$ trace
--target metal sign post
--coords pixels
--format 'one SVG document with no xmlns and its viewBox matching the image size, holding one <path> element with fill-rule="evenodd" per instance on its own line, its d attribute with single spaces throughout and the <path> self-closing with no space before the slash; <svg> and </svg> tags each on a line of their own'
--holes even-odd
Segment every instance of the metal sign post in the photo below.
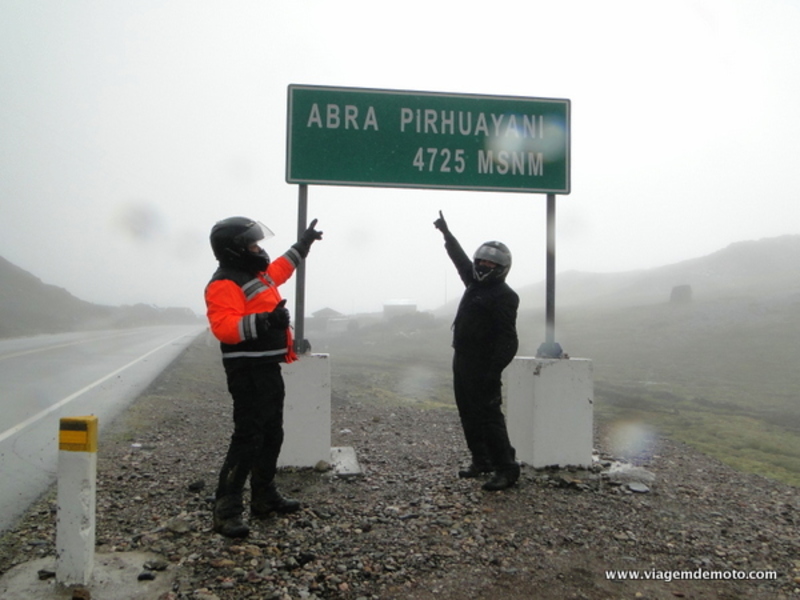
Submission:
<svg viewBox="0 0 800 600">
<path fill-rule="evenodd" d="M 546 262 L 546 320 L 545 341 L 537 351 L 537 357 L 544 358 L 561 358 L 564 354 L 560 344 L 555 342 L 555 209 L 555 194 L 547 194 L 547 239 Z"/>
<path fill-rule="evenodd" d="M 296 289 L 294 329 L 295 327 L 295 352 L 301 354 L 310 350 L 309 345 L 305 337 L 304 324 L 305 302 L 305 275 L 306 267 L 305 260 L 302 260 L 296 270 Z M 297 239 L 299 239 L 307 227 L 307 185 L 299 184 L 298 201 L 298 212 Z"/>
</svg>

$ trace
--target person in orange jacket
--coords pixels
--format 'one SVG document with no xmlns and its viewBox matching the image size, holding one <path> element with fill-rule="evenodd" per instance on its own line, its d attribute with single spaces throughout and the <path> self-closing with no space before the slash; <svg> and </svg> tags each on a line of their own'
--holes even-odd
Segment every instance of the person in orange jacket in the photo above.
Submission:
<svg viewBox="0 0 800 600">
<path fill-rule="evenodd" d="M 289 279 L 300 262 L 305 259 L 314 241 L 322 238 L 322 232 L 315 230 L 317 219 L 313 220 L 294 245 L 273 262 L 260 244 L 274 234 L 262 223 L 243 217 L 231 217 L 217 222 L 212 228 L 210 236 L 211 248 L 220 265 L 205 288 L 205 299 L 211 332 L 220 342 L 228 389 L 233 399 L 234 429 L 225 460 L 220 471 L 213 514 L 213 531 L 228 537 L 246 537 L 250 530 L 241 517 L 244 511 L 243 489 L 249 476 L 251 490 L 250 517 L 262 518 L 273 512 L 288 513 L 299 510 L 300 502 L 281 495 L 274 482 L 283 436 L 284 385 L 280 363 L 296 361 L 290 326 L 290 315 L 277 288 Z"/>
</svg>

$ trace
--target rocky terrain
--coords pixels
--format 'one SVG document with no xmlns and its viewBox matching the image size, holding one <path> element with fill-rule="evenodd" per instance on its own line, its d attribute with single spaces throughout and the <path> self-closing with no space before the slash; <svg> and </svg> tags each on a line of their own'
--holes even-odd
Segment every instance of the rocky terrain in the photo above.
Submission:
<svg viewBox="0 0 800 600">
<path fill-rule="evenodd" d="M 305 505 L 299 513 L 252 522 L 250 538 L 232 541 L 210 532 L 214 483 L 231 431 L 231 408 L 216 347 L 201 336 L 116 423 L 102 431 L 98 463 L 97 552 L 149 551 L 161 556 L 162 565 L 149 565 L 153 577 L 174 579 L 174 586 L 159 599 L 383 599 L 667 599 L 674 598 L 733 599 L 800 598 L 800 499 L 797 489 L 756 476 L 742 474 L 683 445 L 659 438 L 654 452 L 621 463 L 604 453 L 603 422 L 597 423 L 597 465 L 589 470 L 534 470 L 524 466 L 520 484 L 504 493 L 483 492 L 479 481 L 459 480 L 455 473 L 467 456 L 455 410 L 366 398 L 355 377 L 333 377 L 333 446 L 354 446 L 364 474 L 344 480 L 323 469 L 288 469 L 279 473 L 279 488 Z M 23 562 L 54 555 L 55 501 L 52 493 L 33 506 L 25 518 L 0 540 L 0 574 Z M 724 580 L 679 578 L 674 572 L 710 577 L 720 573 Z M 635 582 L 611 571 L 639 572 Z"/>
</svg>

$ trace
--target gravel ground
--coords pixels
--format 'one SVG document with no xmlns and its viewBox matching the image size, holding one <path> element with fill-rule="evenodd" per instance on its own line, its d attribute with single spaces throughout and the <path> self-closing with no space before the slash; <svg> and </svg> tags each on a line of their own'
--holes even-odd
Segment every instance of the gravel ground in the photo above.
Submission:
<svg viewBox="0 0 800 600">
<path fill-rule="evenodd" d="M 451 409 L 372 401 L 358 387 L 357 378 L 333 376 L 333 446 L 354 446 L 365 475 L 345 480 L 315 469 L 283 469 L 277 481 L 283 492 L 304 502 L 300 513 L 251 522 L 252 534 L 245 540 L 228 540 L 210 531 L 213 488 L 231 430 L 231 408 L 216 347 L 202 335 L 119 420 L 102 432 L 98 463 L 97 552 L 148 551 L 162 556 L 175 580 L 174 591 L 158 599 L 466 599 L 525 599 L 800 598 L 800 503 L 798 489 L 736 471 L 685 446 L 661 438 L 649 457 L 628 457 L 622 466 L 646 486 L 614 479 L 608 465 L 620 464 L 602 451 L 603 427 L 597 426 L 597 468 L 585 470 L 534 470 L 524 466 L 520 484 L 505 492 L 491 493 L 480 490 L 480 481 L 459 480 L 455 473 L 467 455 L 456 413 Z M 0 539 L 0 574 L 19 563 L 55 554 L 55 492 L 37 502 L 14 530 Z M 702 580 L 666 579 L 671 571 L 698 573 L 773 571 L 776 579 Z M 605 575 L 610 570 L 635 570 L 660 579 L 631 581 Z"/>
</svg>

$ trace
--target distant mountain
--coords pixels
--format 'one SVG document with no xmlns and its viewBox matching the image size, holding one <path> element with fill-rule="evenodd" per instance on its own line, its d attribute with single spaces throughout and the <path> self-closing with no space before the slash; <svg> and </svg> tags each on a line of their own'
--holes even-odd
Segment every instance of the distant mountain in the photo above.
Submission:
<svg viewBox="0 0 800 600">
<path fill-rule="evenodd" d="M 31 274 L 0 257 L 0 338 L 89 329 L 124 327 L 157 324 L 184 324 L 201 322 L 191 310 L 183 308 L 160 308 L 142 304 L 118 307 L 98 305 L 78 299 L 62 288 L 46 284 Z"/>
<path fill-rule="evenodd" d="M 800 294 L 800 235 L 788 235 L 780 237 L 734 243 L 723 249 L 706 256 L 652 269 L 618 273 L 603 274 L 572 271 L 556 274 L 556 306 L 586 305 L 623 307 L 668 302 L 675 287 L 690 286 L 692 298 L 700 300 L 724 297 L 761 297 Z M 528 308 L 543 306 L 545 301 L 545 281 L 519 290 L 522 306 Z"/>
</svg>

